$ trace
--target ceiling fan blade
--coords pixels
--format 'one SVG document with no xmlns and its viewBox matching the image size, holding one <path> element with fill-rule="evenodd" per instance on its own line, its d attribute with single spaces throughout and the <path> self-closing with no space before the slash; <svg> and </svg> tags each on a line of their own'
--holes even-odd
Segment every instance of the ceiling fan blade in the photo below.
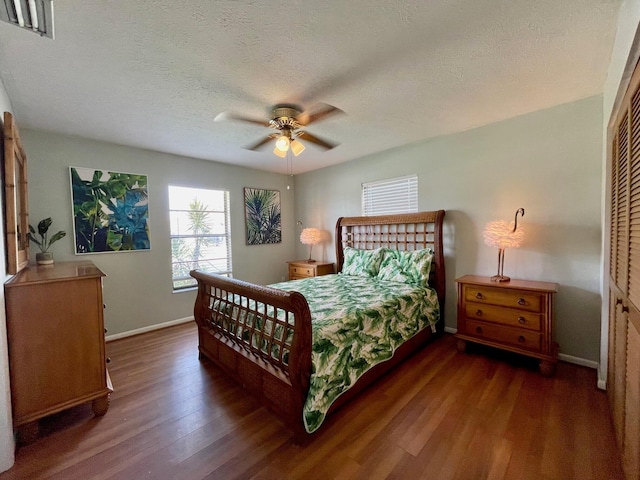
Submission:
<svg viewBox="0 0 640 480">
<path fill-rule="evenodd" d="M 314 122 L 316 122 L 337 114 L 343 114 L 344 112 L 340 109 L 332 105 L 324 104 L 321 110 L 310 113 L 303 112 L 298 118 L 301 123 L 306 126 Z"/>
<path fill-rule="evenodd" d="M 279 135 L 277 134 L 272 134 L 262 139 L 256 143 L 246 147 L 245 148 L 249 150 L 257 150 L 261 147 L 269 142 Z"/>
<path fill-rule="evenodd" d="M 313 143 L 323 148 L 328 150 L 338 146 L 338 143 L 332 143 L 325 140 L 319 138 L 305 131 L 298 131 L 297 136 L 308 142 Z"/>
<path fill-rule="evenodd" d="M 229 120 L 240 121 L 246 122 L 263 126 L 267 127 L 271 126 L 268 121 L 256 119 L 235 114 L 227 112 L 220 112 L 214 119 L 214 121 L 225 121 Z"/>
</svg>

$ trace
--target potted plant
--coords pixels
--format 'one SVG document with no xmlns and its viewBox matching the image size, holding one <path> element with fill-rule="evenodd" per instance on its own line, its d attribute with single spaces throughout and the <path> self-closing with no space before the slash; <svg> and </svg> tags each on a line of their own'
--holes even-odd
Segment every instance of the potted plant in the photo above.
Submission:
<svg viewBox="0 0 640 480">
<path fill-rule="evenodd" d="M 48 237 L 48 230 L 52 223 L 52 219 L 50 217 L 39 221 L 37 230 L 40 237 L 40 241 L 35 237 L 36 229 L 31 225 L 29 225 L 29 239 L 36 244 L 40 248 L 40 252 L 36 254 L 36 263 L 40 265 L 54 264 L 53 255 L 49 250 L 51 245 L 66 235 L 66 231 L 59 231 L 51 237 Z"/>
</svg>

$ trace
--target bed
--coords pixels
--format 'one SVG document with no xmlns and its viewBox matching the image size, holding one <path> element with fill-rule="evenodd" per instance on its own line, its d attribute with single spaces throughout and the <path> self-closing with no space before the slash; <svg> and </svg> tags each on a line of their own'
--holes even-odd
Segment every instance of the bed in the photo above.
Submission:
<svg viewBox="0 0 640 480">
<path fill-rule="evenodd" d="M 337 274 L 263 286 L 196 270 L 190 272 L 199 285 L 193 314 L 198 327 L 199 358 L 209 360 L 225 371 L 262 404 L 282 419 L 294 434 L 294 442 L 303 443 L 319 430 L 326 416 L 354 397 L 363 389 L 443 331 L 443 310 L 445 295 L 445 275 L 442 236 L 443 210 L 407 214 L 363 217 L 342 217 L 338 219 L 335 233 Z M 418 264 L 425 281 L 398 281 L 398 259 L 402 259 L 405 270 L 414 273 Z M 338 379 L 326 377 L 327 364 L 343 366 Z M 361 273 L 377 261 L 377 271 Z"/>
</svg>

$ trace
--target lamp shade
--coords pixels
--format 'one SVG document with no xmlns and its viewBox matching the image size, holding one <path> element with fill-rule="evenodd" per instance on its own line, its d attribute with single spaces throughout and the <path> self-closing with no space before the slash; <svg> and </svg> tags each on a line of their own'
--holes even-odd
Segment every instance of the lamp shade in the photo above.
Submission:
<svg viewBox="0 0 640 480">
<path fill-rule="evenodd" d="M 277 138 L 276 143 L 276 149 L 282 152 L 286 152 L 289 148 L 290 142 L 289 138 L 285 135 L 282 135 Z"/>
<path fill-rule="evenodd" d="M 514 229 L 515 223 L 502 220 L 488 222 L 483 233 L 485 244 L 492 247 L 497 247 L 501 249 L 510 248 L 516 248 L 520 247 L 524 238 L 524 232 L 521 226 L 515 232 Z"/>
<path fill-rule="evenodd" d="M 295 156 L 297 156 L 305 150 L 305 146 L 299 141 L 295 139 L 294 139 L 290 142 L 290 146 L 292 151 Z"/>
<path fill-rule="evenodd" d="M 273 151 L 274 154 L 282 158 L 285 158 L 287 154 L 287 150 L 283 151 L 281 150 L 276 147 Z"/>
<path fill-rule="evenodd" d="M 300 235 L 300 240 L 302 244 L 309 245 L 315 245 L 320 243 L 322 236 L 321 231 L 316 228 L 304 228 Z"/>
</svg>

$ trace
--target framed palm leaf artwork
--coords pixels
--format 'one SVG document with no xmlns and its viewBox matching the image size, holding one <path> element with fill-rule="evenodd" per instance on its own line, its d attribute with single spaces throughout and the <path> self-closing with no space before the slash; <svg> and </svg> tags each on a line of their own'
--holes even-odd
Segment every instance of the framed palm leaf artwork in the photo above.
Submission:
<svg viewBox="0 0 640 480">
<path fill-rule="evenodd" d="M 280 192 L 276 190 L 272 190 L 253 188 L 244 188 L 244 193 L 245 215 L 247 245 L 255 245 L 281 243 L 282 239 L 281 224 L 281 209 Z"/>
<path fill-rule="evenodd" d="M 149 232 L 148 188 L 146 175 L 114 172 L 82 167 L 70 167 L 71 192 L 74 223 L 75 254 L 83 254 L 150 250 Z"/>
</svg>

